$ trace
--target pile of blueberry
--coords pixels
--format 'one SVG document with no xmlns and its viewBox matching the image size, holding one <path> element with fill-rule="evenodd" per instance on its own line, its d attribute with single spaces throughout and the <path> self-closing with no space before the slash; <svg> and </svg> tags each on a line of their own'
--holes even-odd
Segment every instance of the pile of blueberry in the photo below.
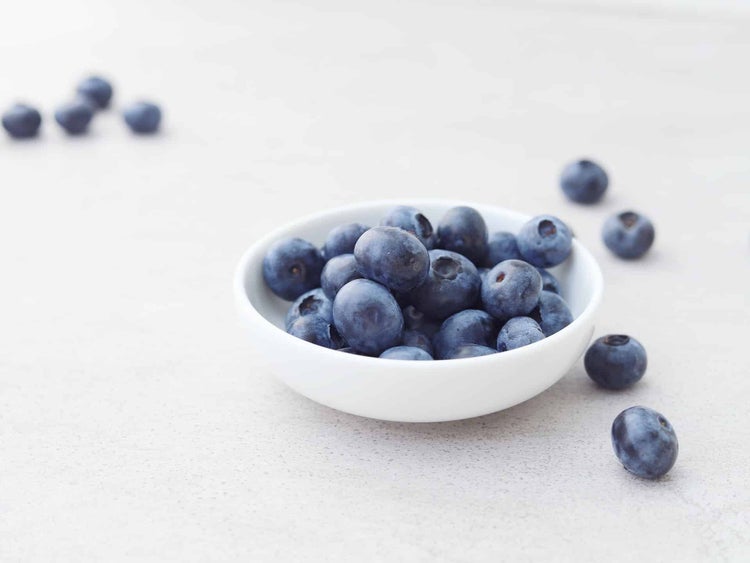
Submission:
<svg viewBox="0 0 750 563">
<path fill-rule="evenodd" d="M 107 108 L 110 104 L 113 93 L 112 84 L 99 76 L 91 76 L 80 82 L 76 90 L 76 96 L 72 101 L 62 105 L 55 111 L 54 116 L 58 124 L 70 135 L 80 135 L 86 133 L 96 111 Z M 26 104 L 18 103 L 9 108 L 2 116 L 2 125 L 10 136 L 15 139 L 25 139 L 35 137 L 38 133 L 42 123 L 42 116 L 38 109 Z M 161 121 L 161 109 L 155 103 L 140 101 L 127 106 L 123 111 L 124 121 L 134 133 L 143 134 L 155 133 L 158 129 Z"/>
<path fill-rule="evenodd" d="M 294 336 L 324 347 L 356 354 L 391 359 L 422 360 L 467 358 L 503 352 L 532 344 L 564 328 L 574 319 L 560 292 L 559 282 L 545 269 L 563 263 L 571 252 L 572 234 L 566 223 L 548 214 L 533 218 L 516 233 L 498 232 L 489 236 L 484 219 L 474 208 L 462 206 L 450 209 L 435 230 L 426 216 L 413 207 L 401 206 L 392 209 L 375 228 L 356 223 L 338 226 L 329 233 L 321 251 L 308 241 L 295 238 L 278 241 L 268 250 L 263 263 L 264 281 L 277 296 L 293 302 L 286 318 L 286 330 Z"/>
</svg>

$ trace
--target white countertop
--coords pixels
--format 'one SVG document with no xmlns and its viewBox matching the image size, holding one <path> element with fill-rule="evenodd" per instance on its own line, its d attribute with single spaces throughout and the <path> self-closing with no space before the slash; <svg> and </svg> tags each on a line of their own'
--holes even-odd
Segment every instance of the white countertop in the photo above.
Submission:
<svg viewBox="0 0 750 563">
<path fill-rule="evenodd" d="M 0 139 L 0 252 L 3 260 L 0 308 L 0 551 L 1 561 L 456 561 L 747 560 L 750 553 L 750 381 L 748 301 L 750 282 L 749 10 L 731 1 L 717 4 L 561 2 L 370 2 L 73 2 L 14 7 L 4 15 L 3 106 L 21 96 L 47 111 L 43 137 L 30 143 Z M 635 388 L 621 393 L 600 392 L 587 378 L 580 363 L 550 391 L 505 412 L 455 423 L 416 425 L 379 422 L 339 413 L 297 396 L 275 380 L 236 324 L 231 296 L 231 273 L 240 254 L 256 237 L 289 220 L 340 203 L 404 196 L 458 197 L 564 217 L 601 262 L 607 285 L 597 333 L 626 332 L 641 340 L 649 353 L 649 372 Z M 114 111 L 97 117 L 89 137 L 67 140 L 48 114 L 89 69 L 102 71 L 116 80 L 117 104 L 143 95 L 164 103 L 166 131 L 156 138 L 131 138 Z M 632 477 L 617 463 L 608 440 L 611 421 L 621 410 L 636 403 L 653 407 L 668 416 L 680 438 L 680 457 L 669 477 L 653 484 Z M 609 255 L 598 237 L 605 216 L 630 207 L 651 216 L 658 230 L 654 250 L 641 262 L 625 263 Z M 565 201 L 555 183 L 562 164 L 584 154 L 603 161 L 614 180 L 604 203 L 583 208 Z"/>
</svg>

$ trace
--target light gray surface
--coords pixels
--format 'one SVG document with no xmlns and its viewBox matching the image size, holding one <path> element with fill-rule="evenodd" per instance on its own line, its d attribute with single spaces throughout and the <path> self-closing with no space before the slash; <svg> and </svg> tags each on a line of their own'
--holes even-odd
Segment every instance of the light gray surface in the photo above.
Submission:
<svg viewBox="0 0 750 563">
<path fill-rule="evenodd" d="M 71 2 L 10 9 L 4 16 L 3 104 L 19 96 L 49 108 L 64 97 L 79 74 L 97 68 L 117 79 L 118 103 L 142 94 L 165 102 L 166 132 L 155 139 L 133 139 L 112 111 L 97 118 L 90 137 L 66 140 L 48 119 L 42 139 L 26 143 L 0 142 L 2 174 L 0 332 L 0 561 L 99 561 L 378 560 L 382 561 L 623 560 L 638 555 L 653 561 L 748 560 L 750 454 L 748 324 L 750 176 L 747 62 L 750 58 L 748 14 L 673 4 L 611 8 L 599 3 L 513 3 L 492 7 L 473 2 L 336 4 L 193 2 Z M 282 222 L 334 204 L 403 195 L 471 198 L 532 213 L 549 211 L 566 218 L 602 263 L 607 285 L 599 330 L 637 335 L 649 351 L 649 373 L 634 390 L 603 393 L 590 385 L 580 365 L 545 394 L 506 412 L 457 423 L 418 425 L 383 423 L 340 414 L 296 396 L 274 380 L 235 324 L 229 285 L 235 262 L 249 242 Z M 632 404 L 645 404 L 666 413 L 680 436 L 681 455 L 669 478 L 655 484 L 631 478 L 616 462 L 607 437 L 613 416 Z M 621 263 L 607 254 L 597 235 L 605 215 L 631 206 L 652 216 L 658 231 L 655 250 L 640 263 Z M 565 202 L 555 186 L 563 162 L 585 153 L 603 160 L 614 180 L 603 205 L 579 208 Z"/>
</svg>

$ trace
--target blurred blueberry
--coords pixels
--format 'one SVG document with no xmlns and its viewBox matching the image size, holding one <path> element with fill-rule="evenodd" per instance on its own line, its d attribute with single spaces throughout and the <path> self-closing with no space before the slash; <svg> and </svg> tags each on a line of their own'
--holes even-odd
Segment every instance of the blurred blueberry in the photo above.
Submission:
<svg viewBox="0 0 750 563">
<path fill-rule="evenodd" d="M 414 330 L 404 330 L 402 340 L 402 344 L 405 346 L 415 347 L 420 348 L 432 356 L 433 354 L 433 349 L 431 340 L 429 336 L 422 332 Z"/>
<path fill-rule="evenodd" d="M 336 256 L 344 254 L 353 254 L 355 244 L 362 234 L 370 228 L 360 223 L 350 223 L 334 227 L 328 234 L 322 250 L 323 256 L 328 260 Z"/>
<path fill-rule="evenodd" d="M 423 282 L 427 276 L 430 269 L 430 258 L 425 247 L 414 235 L 396 227 L 381 227 L 371 228 L 358 239 L 354 249 L 354 254 L 359 272 L 366 278 L 378 282 L 395 291 L 402 292 L 409 291 Z"/>
<path fill-rule="evenodd" d="M 485 310 L 498 319 L 503 320 L 518 316 L 528 315 L 537 305 L 542 285 L 541 275 L 534 267 L 527 263 L 519 260 L 506 260 L 492 268 L 487 274 L 482 282 L 481 295 Z"/>
<path fill-rule="evenodd" d="M 324 347 L 332 349 L 338 349 L 342 347 L 344 343 L 340 336 L 332 325 L 322 317 L 317 315 L 308 315 L 300 317 L 296 320 L 287 328 L 287 332 L 296 337 L 311 343 Z"/>
<path fill-rule="evenodd" d="M 312 244 L 299 238 L 291 238 L 277 241 L 268 250 L 263 261 L 263 276 L 266 283 L 273 293 L 285 300 L 292 301 L 304 293 L 320 286 L 320 277 L 324 262 L 320 251 Z"/>
<path fill-rule="evenodd" d="M 501 352 L 518 348 L 528 345 L 543 339 L 544 335 L 538 323 L 530 317 L 514 317 L 507 321 L 499 332 L 497 340 L 497 350 Z"/>
<path fill-rule="evenodd" d="M 470 309 L 456 313 L 444 321 L 440 329 L 433 338 L 433 344 L 434 356 L 440 359 L 444 359 L 452 355 L 455 349 L 465 344 L 474 344 L 494 347 L 497 335 L 497 321 L 485 311 Z"/>
<path fill-rule="evenodd" d="M 431 338 L 440 328 L 441 322 L 433 320 L 417 309 L 412 305 L 408 305 L 402 309 L 403 316 L 406 330 L 417 331 L 425 334 Z"/>
<path fill-rule="evenodd" d="M 361 274 L 357 270 L 356 260 L 353 254 L 340 254 L 328 260 L 323 269 L 321 275 L 321 287 L 325 294 L 329 299 L 333 299 L 340 288 L 350 281 L 362 278 Z"/>
<path fill-rule="evenodd" d="M 611 433 L 613 447 L 618 458 L 626 470 L 640 477 L 648 479 L 656 479 L 664 475 L 674 466 L 679 450 L 677 438 L 674 429 L 666 418 L 659 413 L 647 407 L 637 406 L 626 409 L 620 413 L 613 422 Z"/>
<path fill-rule="evenodd" d="M 106 80 L 98 76 L 91 76 L 81 81 L 77 88 L 77 93 L 81 96 L 87 98 L 94 105 L 98 108 L 106 108 L 109 104 L 113 93 L 113 89 L 110 83 Z"/>
<path fill-rule="evenodd" d="M 68 134 L 77 135 L 85 133 L 94 115 L 94 110 L 91 104 L 83 99 L 77 99 L 72 102 L 63 105 L 58 108 L 55 113 L 55 118 L 58 123 Z"/>
<path fill-rule="evenodd" d="M 448 356 L 442 359 L 461 359 L 489 355 L 497 353 L 496 349 L 486 346 L 474 344 L 465 344 L 453 349 Z"/>
<path fill-rule="evenodd" d="M 590 160 L 582 159 L 570 163 L 563 169 L 560 179 L 560 186 L 567 197 L 571 200 L 580 203 L 594 203 L 600 200 L 608 187 L 609 181 L 607 174 L 601 166 Z"/>
<path fill-rule="evenodd" d="M 126 123 L 134 133 L 141 134 L 148 134 L 155 133 L 159 128 L 162 117 L 161 109 L 156 104 L 149 102 L 142 101 L 131 104 L 123 110 L 123 116 Z"/>
<path fill-rule="evenodd" d="M 519 250 L 524 260 L 537 267 L 548 268 L 562 263 L 570 254 L 572 246 L 572 234 L 568 226 L 558 218 L 550 215 L 540 215 L 532 219 L 523 225 L 517 236 L 517 242 Z"/>
<path fill-rule="evenodd" d="M 604 224 L 602 234 L 605 244 L 613 253 L 622 258 L 629 259 L 639 258 L 649 250 L 655 240 L 655 232 L 653 224 L 647 217 L 632 211 L 628 211 L 609 217 Z"/>
<path fill-rule="evenodd" d="M 476 265 L 481 265 L 485 263 L 487 252 L 487 229 L 484 219 L 473 207 L 459 206 L 449 210 L 440 222 L 438 230 L 438 248 L 455 252 L 464 256 L 470 260 Z"/>
<path fill-rule="evenodd" d="M 410 346 L 397 346 L 388 349 L 381 353 L 379 357 L 385 359 L 400 360 L 423 361 L 433 360 L 432 356 L 427 352 L 421 348 Z"/>
<path fill-rule="evenodd" d="M 10 136 L 17 139 L 30 138 L 36 136 L 40 127 L 42 120 L 40 112 L 36 109 L 30 106 L 23 104 L 15 104 L 4 113 L 2 117 L 2 125 Z"/>
<path fill-rule="evenodd" d="M 584 366 L 589 377 L 599 385 L 607 389 L 618 390 L 624 389 L 634 384 L 642 378 L 647 368 L 647 357 L 646 352 L 642 345 L 635 339 L 626 335 L 607 335 L 596 340 L 588 349 L 584 358 Z"/>
<path fill-rule="evenodd" d="M 561 295 L 562 291 L 559 282 L 556 277 L 544 268 L 537 268 L 537 270 L 540 274 L 542 278 L 542 291 L 548 291 Z"/>
<path fill-rule="evenodd" d="M 433 228 L 429 220 L 416 208 L 407 206 L 398 206 L 390 210 L 380 223 L 385 226 L 397 227 L 407 231 L 416 236 L 425 246 L 429 250 L 433 249 L 437 238 Z"/>
<path fill-rule="evenodd" d="M 522 259 L 516 241 L 516 237 L 513 233 L 500 231 L 493 233 L 489 238 L 487 256 L 484 263 L 489 269 L 503 261 L 511 259 Z"/>
<path fill-rule="evenodd" d="M 321 317 L 329 323 L 332 323 L 332 301 L 326 296 L 321 288 L 316 288 L 305 293 L 296 299 L 289 309 L 286 316 L 285 325 L 288 328 L 300 317 L 311 315 L 316 315 Z"/>
<path fill-rule="evenodd" d="M 563 298 L 556 294 L 549 291 L 542 291 L 539 296 L 539 301 L 537 307 L 528 315 L 532 318 L 540 325 L 545 336 L 548 337 L 570 324 L 573 320 L 572 314 Z"/>
</svg>

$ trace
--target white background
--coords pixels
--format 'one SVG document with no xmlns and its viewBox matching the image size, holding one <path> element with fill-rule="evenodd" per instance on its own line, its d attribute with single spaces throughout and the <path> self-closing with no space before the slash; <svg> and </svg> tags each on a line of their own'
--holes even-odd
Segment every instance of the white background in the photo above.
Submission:
<svg viewBox="0 0 750 563">
<path fill-rule="evenodd" d="M 1 105 L 23 98 L 45 110 L 44 134 L 32 142 L 0 142 L 0 561 L 392 561 L 651 560 L 748 560 L 750 461 L 748 324 L 750 177 L 750 8 L 742 2 L 382 2 L 70 1 L 3 6 Z M 607 285 L 597 333 L 628 332 L 642 341 L 649 352 L 649 373 L 634 389 L 612 394 L 594 388 L 579 365 L 547 393 L 505 412 L 457 423 L 410 425 L 367 420 L 328 410 L 290 392 L 267 372 L 262 350 L 254 350 L 235 323 L 230 288 L 235 260 L 256 237 L 291 219 L 341 203 L 407 195 L 463 198 L 564 217 L 601 262 Z M 92 70 L 114 79 L 117 105 L 144 96 L 164 104 L 164 134 L 134 139 L 113 110 L 97 116 L 88 137 L 67 139 L 51 120 L 50 110 L 69 97 L 76 80 Z M 619 466 L 609 444 L 609 426 L 619 411 L 636 403 L 657 408 L 671 420 L 680 438 L 680 458 L 667 479 L 654 483 L 634 479 Z M 656 247 L 644 261 L 626 264 L 608 255 L 598 236 L 605 216 L 631 207 L 652 217 L 657 227 Z M 555 182 L 563 163 L 584 154 L 603 161 L 613 180 L 605 202 L 593 208 L 565 202 Z"/>
</svg>

